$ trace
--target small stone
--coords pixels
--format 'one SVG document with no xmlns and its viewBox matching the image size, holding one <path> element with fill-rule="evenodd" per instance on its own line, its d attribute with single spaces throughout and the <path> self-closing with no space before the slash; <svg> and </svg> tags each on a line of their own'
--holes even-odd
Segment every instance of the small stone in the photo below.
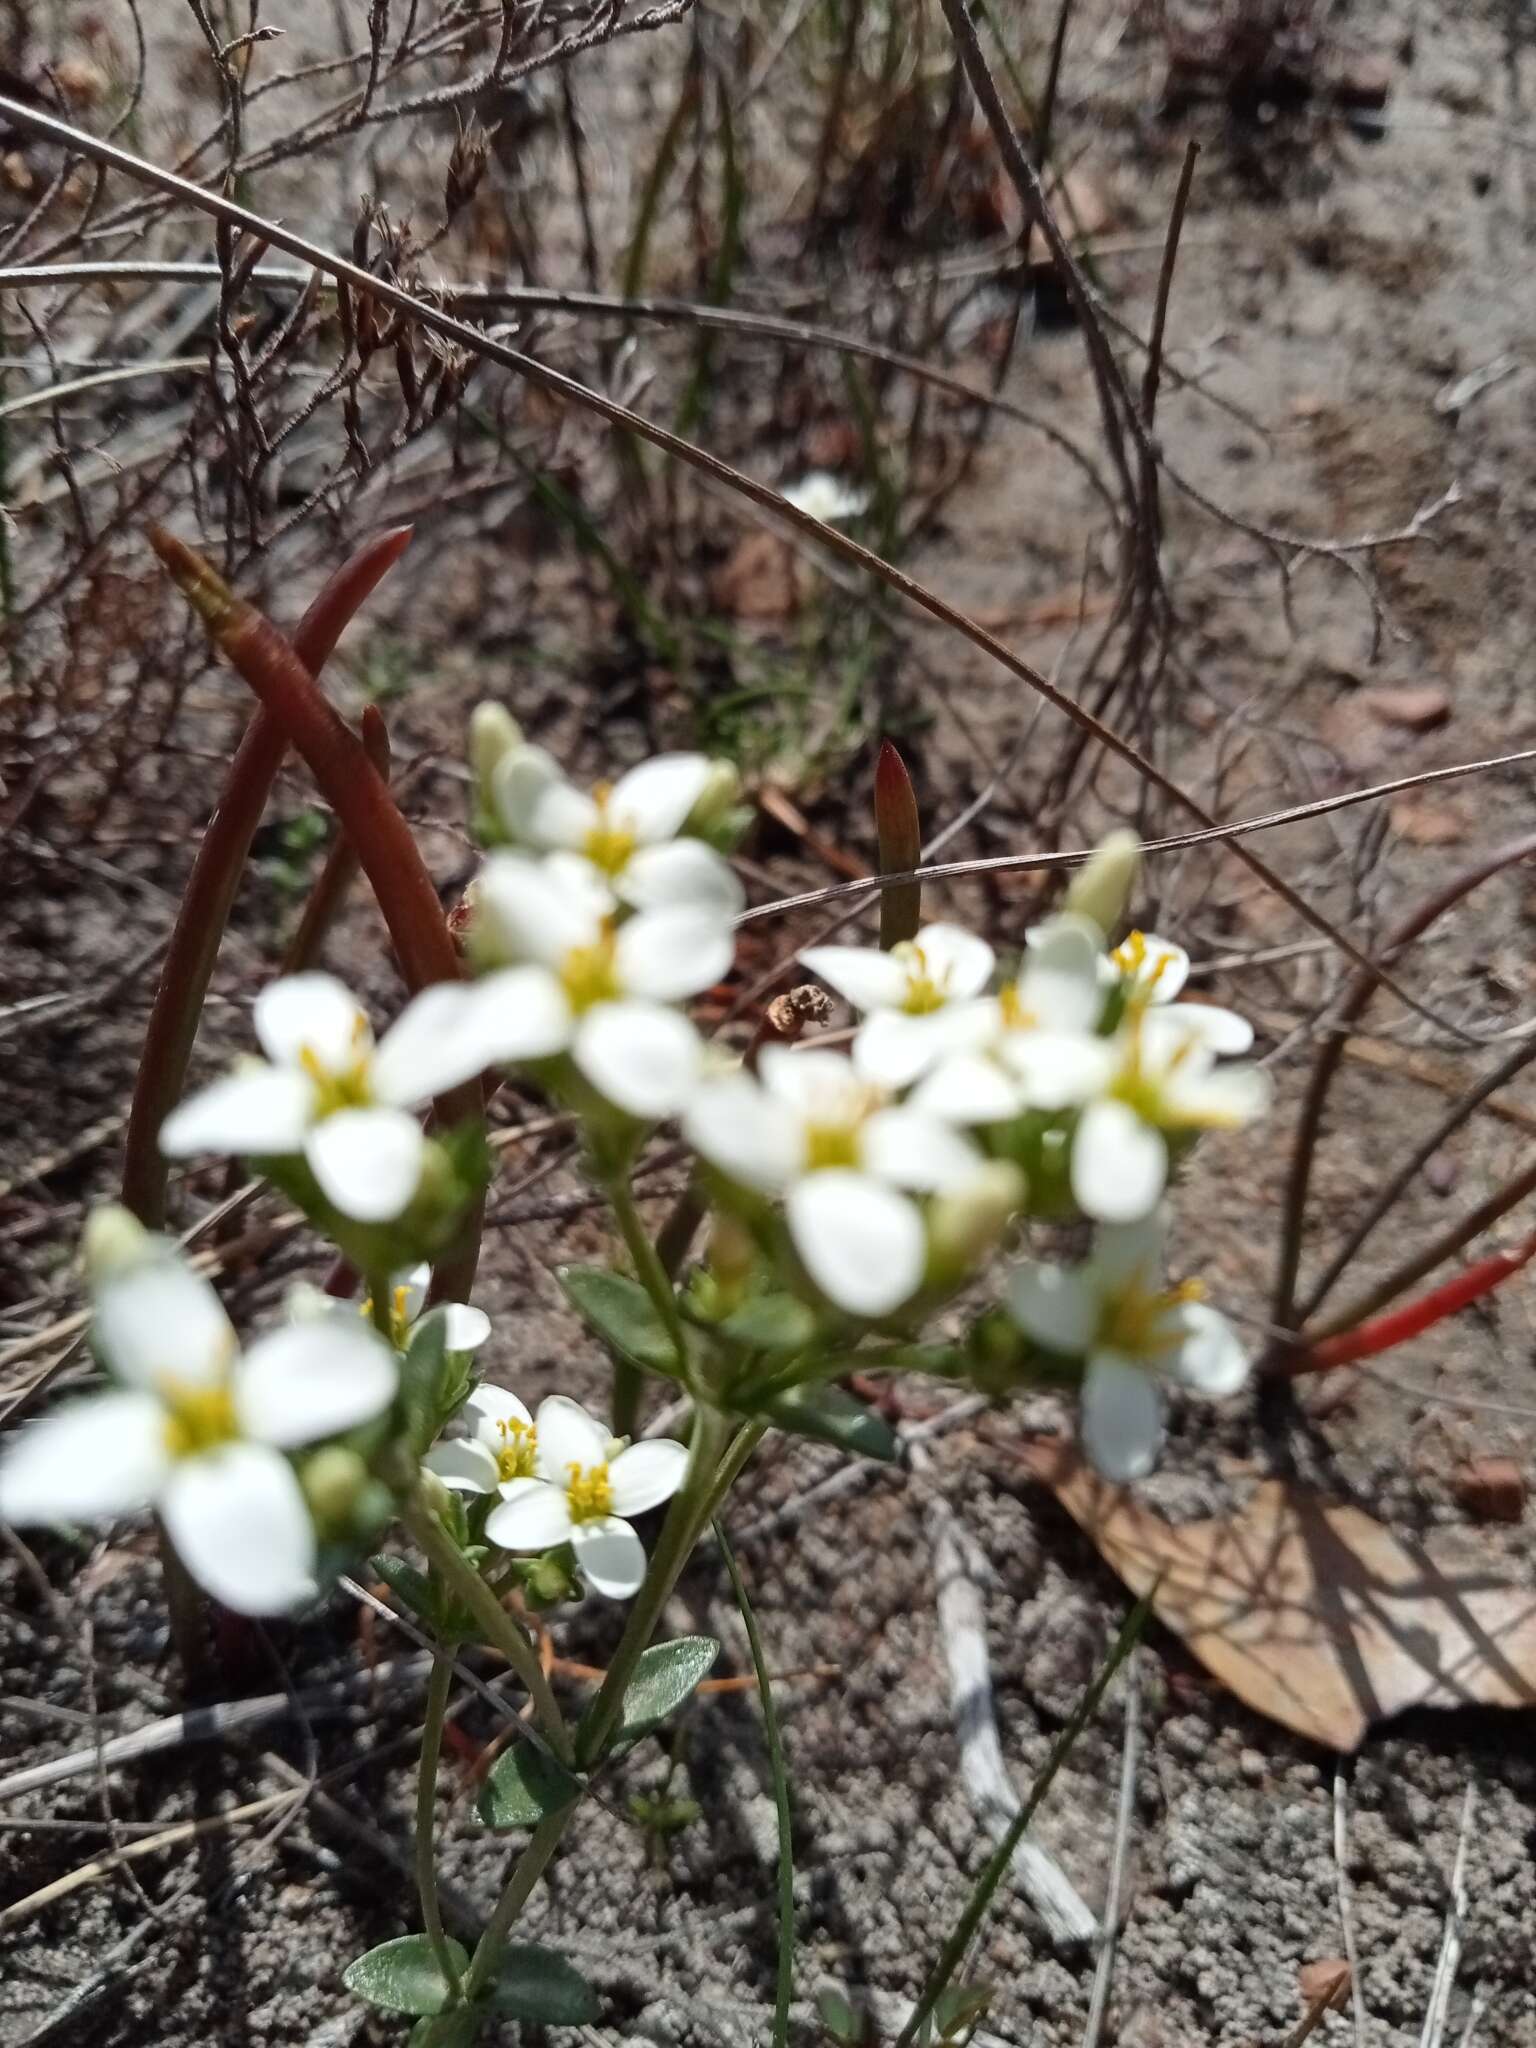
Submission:
<svg viewBox="0 0 1536 2048">
<path fill-rule="evenodd" d="M 1459 1179 L 1459 1167 L 1454 1157 L 1438 1150 L 1427 1159 L 1422 1170 L 1424 1180 L 1432 1192 L 1441 1197 L 1447 1196 L 1454 1191 Z"/>
<path fill-rule="evenodd" d="M 1252 1748 L 1244 1748 L 1239 1755 L 1239 1768 L 1243 1777 L 1250 1782 L 1257 1783 L 1262 1782 L 1266 1774 L 1267 1768 L 1266 1760 L 1262 1753 Z"/>
<path fill-rule="evenodd" d="M 1338 105 L 1356 109 L 1378 110 L 1384 107 L 1390 94 L 1392 81 L 1391 69 L 1387 60 L 1369 55 L 1359 55 L 1331 82 L 1332 97 Z"/>
<path fill-rule="evenodd" d="M 1458 1468 L 1452 1481 L 1456 1496 L 1464 1510 L 1476 1520 L 1488 1522 L 1517 1523 L 1523 1519 L 1527 1492 L 1525 1477 L 1517 1461 L 1506 1456 L 1487 1456 L 1469 1460 Z"/>
<path fill-rule="evenodd" d="M 1385 722 L 1419 732 L 1428 732 L 1446 723 L 1451 716 L 1451 702 L 1444 689 L 1435 684 L 1370 689 L 1362 693 L 1362 700 L 1377 717 Z"/>
</svg>

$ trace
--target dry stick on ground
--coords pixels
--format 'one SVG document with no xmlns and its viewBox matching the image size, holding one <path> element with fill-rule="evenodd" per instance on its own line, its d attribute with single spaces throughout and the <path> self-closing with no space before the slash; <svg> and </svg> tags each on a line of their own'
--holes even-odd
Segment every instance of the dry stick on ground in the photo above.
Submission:
<svg viewBox="0 0 1536 2048">
<path fill-rule="evenodd" d="M 1126 1659 L 1124 1704 L 1125 1724 L 1115 1834 L 1103 1920 L 1103 1939 L 1095 1971 L 1082 2048 L 1098 2048 L 1108 2014 L 1121 1923 L 1125 1908 L 1125 1887 L 1141 1750 L 1140 1649 L 1134 1646 Z"/>
<path fill-rule="evenodd" d="M 1461 1958 L 1467 1904 L 1466 1867 L 1476 1800 L 1474 1783 L 1469 1781 L 1464 1800 L 1458 1840 L 1450 1883 L 1445 1927 L 1419 2048 L 1442 2048 L 1450 2002 Z"/>
<path fill-rule="evenodd" d="M 960 1772 L 972 1805 L 991 1836 L 1003 1835 L 1022 1805 L 1004 1762 L 995 1716 L 987 1647 L 982 1581 L 991 1568 L 944 1498 L 934 1490 L 924 1517 L 932 1550 L 940 1647 L 948 1674 L 951 1710 L 960 1752 Z M 1050 1854 L 1026 1835 L 1015 1852 L 1011 1869 L 1057 1943 L 1090 1943 L 1100 1931 L 1096 1917 Z M 919 1443 L 911 1445 L 910 1455 L 913 1472 L 928 1470 L 932 1462 Z"/>
<path fill-rule="evenodd" d="M 903 598 L 967 638 L 1208 829 L 1217 824 L 1197 799 L 1118 733 L 946 599 L 836 529 L 793 507 L 777 492 L 628 407 L 422 301 L 402 287 L 156 165 L 9 97 L 0 96 L 0 113 L 24 130 L 73 147 L 95 162 L 111 166 L 305 260 L 368 296 L 407 314 L 430 331 L 520 374 L 531 384 L 594 413 L 734 489 L 857 566 L 880 578 Z M 1460 1027 L 1436 1014 L 1276 871 L 1239 841 L 1233 843 L 1238 859 L 1303 920 L 1328 938 L 1361 970 L 1380 980 L 1409 1009 L 1458 1037 L 1467 1037 Z M 1071 266 L 1070 254 L 1046 208 L 1041 217 L 1052 247 Z M 1125 464 L 1118 420 L 1112 437 L 1119 467 Z M 1140 421 L 1132 415 L 1133 434 L 1140 435 Z M 1111 356 L 1114 382 L 1124 388 Z"/>
<path fill-rule="evenodd" d="M 1349 1855 L 1347 1821 L 1348 1781 L 1343 1760 L 1336 1763 L 1333 1790 L 1333 1846 L 1336 1874 L 1336 1891 L 1342 1942 L 1349 1971 L 1355 2044 L 1355 2048 L 1364 2048 L 1366 2015 L 1360 1981 L 1359 1957 L 1355 1939 L 1351 1885 L 1348 1872 Z"/>
</svg>

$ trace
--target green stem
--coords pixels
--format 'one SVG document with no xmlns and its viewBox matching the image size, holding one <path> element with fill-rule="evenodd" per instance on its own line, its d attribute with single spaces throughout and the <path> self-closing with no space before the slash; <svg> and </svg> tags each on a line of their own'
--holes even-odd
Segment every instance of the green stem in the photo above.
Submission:
<svg viewBox="0 0 1536 2048">
<path fill-rule="evenodd" d="M 683 1486 L 673 1500 L 646 1575 L 604 1681 L 577 1731 L 576 1757 L 579 1768 L 592 1768 L 620 1719 L 624 1695 L 638 1659 L 649 1644 L 664 1607 L 694 1547 L 767 1425 L 759 1421 L 746 1424 L 724 1452 L 728 1422 L 716 1409 L 696 1407 L 689 1467 Z"/>
<path fill-rule="evenodd" d="M 467 1563 L 435 1515 L 418 1494 L 408 1504 L 402 1520 L 431 1563 L 475 1615 L 487 1642 L 505 1656 L 526 1688 L 545 1737 L 562 1762 L 570 1762 L 571 1746 L 564 1719 L 530 1642 L 478 1574 Z"/>
<path fill-rule="evenodd" d="M 474 2003 L 496 1973 L 508 1934 L 556 1849 L 575 1806 L 571 1805 L 545 1817 L 534 1831 L 517 1862 L 476 1947 L 464 1985 L 465 2001 Z"/>
<path fill-rule="evenodd" d="M 418 1772 L 415 1828 L 415 1872 L 424 1928 L 439 1967 L 456 2003 L 462 1996 L 461 1982 L 441 1916 L 435 1862 L 435 1824 L 437 1777 L 443 1728 L 453 1673 L 452 1654 L 440 1646 L 434 1649 L 427 1697 Z"/>
<path fill-rule="evenodd" d="M 685 1335 L 672 1282 L 640 1216 L 627 1174 L 607 1179 L 603 1184 L 638 1278 L 665 1325 L 681 1370 L 687 1375 L 689 1361 Z M 626 1360 L 614 1359 L 612 1426 L 615 1437 L 630 1437 L 636 1433 L 644 1382 L 642 1372 Z"/>
<path fill-rule="evenodd" d="M 366 1283 L 368 1290 L 367 1308 L 374 1327 L 389 1345 L 394 1349 L 394 1333 L 392 1311 L 393 1301 L 390 1276 L 386 1274 L 369 1276 Z"/>
</svg>

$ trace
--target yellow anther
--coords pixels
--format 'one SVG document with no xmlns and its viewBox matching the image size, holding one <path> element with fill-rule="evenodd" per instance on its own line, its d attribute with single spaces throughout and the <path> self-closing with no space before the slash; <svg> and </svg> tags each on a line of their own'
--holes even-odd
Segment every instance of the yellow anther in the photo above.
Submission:
<svg viewBox="0 0 1536 2048">
<path fill-rule="evenodd" d="M 618 1000 L 622 994 L 616 966 L 616 932 L 611 920 L 605 920 L 601 935 L 593 945 L 572 947 L 564 956 L 559 967 L 559 977 L 573 1011 L 579 1013 L 599 1003 Z"/>
<path fill-rule="evenodd" d="M 582 850 L 593 865 L 610 877 L 620 874 L 636 850 L 637 838 L 633 830 L 611 819 L 609 813 L 613 785 L 602 783 L 593 786 L 592 797 L 599 815 L 584 837 Z"/>
<path fill-rule="evenodd" d="M 1158 983 L 1172 965 L 1174 954 L 1166 948 L 1153 957 L 1145 934 L 1138 929 L 1130 932 L 1122 943 L 1111 952 L 1110 958 L 1130 985 L 1127 994 L 1135 1000 L 1143 1003 L 1153 1000 Z"/>
<path fill-rule="evenodd" d="M 317 1091 L 315 1114 L 324 1117 L 342 1109 L 369 1106 L 371 1099 L 368 1074 L 370 1057 L 365 1046 L 349 1065 L 338 1070 L 326 1067 L 313 1047 L 306 1043 L 299 1048 L 298 1064 L 314 1083 Z M 354 1043 L 360 1042 L 366 1030 L 366 1019 L 359 1015 L 362 1032 L 354 1030 Z"/>
<path fill-rule="evenodd" d="M 914 942 L 904 942 L 893 949 L 894 956 L 899 959 L 907 970 L 907 979 L 901 1007 L 905 1013 L 916 1015 L 929 1014 L 943 1007 L 948 998 L 948 970 L 941 976 L 935 976 L 930 967 L 923 948 Z"/>
<path fill-rule="evenodd" d="M 1206 1291 L 1202 1281 L 1192 1278 L 1165 1289 L 1148 1289 L 1138 1273 L 1133 1275 L 1115 1299 L 1107 1303 L 1099 1334 L 1101 1343 L 1129 1358 L 1154 1358 L 1179 1346 L 1183 1335 L 1171 1313 L 1181 1305 L 1204 1300 Z"/>
<path fill-rule="evenodd" d="M 857 1126 L 853 1124 L 824 1124 L 810 1123 L 805 1130 L 805 1167 L 807 1171 L 838 1169 L 857 1169 L 860 1164 L 860 1150 Z"/>
<path fill-rule="evenodd" d="M 173 1460 L 210 1450 L 239 1436 L 232 1393 L 227 1384 L 207 1388 L 190 1386 L 170 1378 L 159 1385 L 167 1411 L 164 1426 L 164 1444 Z"/>
<path fill-rule="evenodd" d="M 999 998 L 1000 1010 L 1004 1028 L 1009 1031 L 1021 1031 L 1034 1029 L 1040 1020 L 1023 1002 L 1016 984 L 1010 983 L 1003 988 Z"/>
<path fill-rule="evenodd" d="M 496 1428 L 503 1445 L 496 1454 L 500 1481 L 504 1483 L 517 1479 L 535 1477 L 537 1434 L 535 1426 L 517 1419 L 497 1419 Z"/>
<path fill-rule="evenodd" d="M 607 1463 L 585 1468 L 573 1461 L 568 1466 L 569 1480 L 567 1489 L 569 1511 L 573 1522 L 578 1524 L 605 1519 L 613 1513 L 613 1498 Z"/>
</svg>

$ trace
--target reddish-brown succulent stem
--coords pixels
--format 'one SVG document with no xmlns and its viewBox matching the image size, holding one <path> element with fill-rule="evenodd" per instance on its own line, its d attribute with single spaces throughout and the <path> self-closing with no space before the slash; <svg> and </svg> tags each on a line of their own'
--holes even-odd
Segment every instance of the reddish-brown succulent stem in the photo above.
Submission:
<svg viewBox="0 0 1536 2048">
<path fill-rule="evenodd" d="M 902 756 L 891 740 L 881 744 L 875 771 L 874 804 L 878 843 L 878 861 L 880 874 L 901 874 L 917 868 L 921 861 L 921 829 L 914 787 Z M 880 899 L 880 946 L 886 950 L 915 937 L 920 925 L 922 885 L 915 883 L 883 889 Z"/>
<path fill-rule="evenodd" d="M 150 1229 L 165 1221 L 166 1164 L 158 1150 L 159 1127 L 180 1098 L 208 986 L 251 843 L 288 746 L 285 728 L 263 707 L 258 707 L 236 751 L 222 797 L 199 846 L 166 954 L 146 1034 L 126 1136 L 122 1192 L 124 1204 Z M 324 665 L 347 623 L 409 544 L 412 528 L 403 525 L 365 543 L 319 592 L 294 633 L 294 652 L 312 676 Z"/>
</svg>

